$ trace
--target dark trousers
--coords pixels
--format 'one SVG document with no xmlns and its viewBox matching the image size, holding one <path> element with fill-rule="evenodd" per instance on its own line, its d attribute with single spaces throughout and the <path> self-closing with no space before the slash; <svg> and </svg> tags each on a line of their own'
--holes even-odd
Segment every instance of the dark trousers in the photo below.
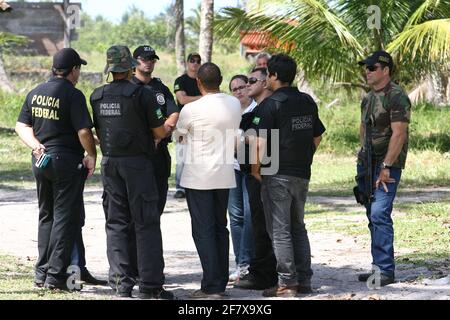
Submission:
<svg viewBox="0 0 450 320">
<path fill-rule="evenodd" d="M 107 254 L 110 267 L 109 280 L 111 287 L 120 292 L 130 292 L 135 284 L 135 275 L 132 262 L 132 253 L 130 249 L 130 233 L 135 233 L 137 257 L 137 267 L 139 275 L 139 290 L 143 292 L 156 288 L 161 288 L 164 282 L 164 276 L 163 272 L 164 266 L 160 225 L 160 215 L 157 208 L 158 193 L 156 187 L 152 161 L 148 158 L 143 156 L 134 157 L 102 157 L 102 179 L 104 187 L 104 196 L 103 203 L 106 219 L 107 247 Z M 134 229 L 129 228 L 134 224 Z"/>
<path fill-rule="evenodd" d="M 171 169 L 171 157 L 166 144 L 159 146 L 155 155 L 152 160 L 154 168 L 155 175 L 156 187 L 158 191 L 158 201 L 157 206 L 159 214 L 163 214 L 167 198 L 168 188 L 168 178 L 170 177 Z M 130 258 L 134 275 L 137 277 L 138 275 L 137 262 L 136 241 L 134 232 L 130 232 L 130 241 L 129 246 Z M 130 230 L 134 230 L 134 224 L 130 225 Z"/>
<path fill-rule="evenodd" d="M 155 173 L 156 184 L 158 192 L 158 211 L 162 214 L 164 210 L 167 198 L 168 188 L 168 178 L 170 177 L 171 169 L 171 158 L 166 144 L 158 146 L 153 162 Z"/>
<path fill-rule="evenodd" d="M 203 271 L 203 277 L 201 283 L 201 290 L 206 293 L 217 293 L 224 292 L 228 281 L 229 255 L 229 232 L 227 228 L 227 207 L 228 203 L 229 189 L 207 190 L 198 190 L 185 188 L 188 207 L 191 216 L 192 230 L 192 234 L 200 259 Z"/>
<path fill-rule="evenodd" d="M 254 249 L 254 255 L 250 263 L 249 272 L 257 281 L 267 285 L 268 286 L 274 286 L 277 282 L 278 277 L 277 276 L 276 266 L 277 264 L 273 249 L 271 240 L 267 232 L 266 225 L 266 221 L 264 213 L 263 204 L 261 198 L 261 183 L 251 175 L 247 175 L 246 181 L 251 213 Z"/>
<path fill-rule="evenodd" d="M 79 226 L 77 231 L 75 235 L 74 246 L 71 255 L 71 265 L 79 266 L 81 271 L 86 268 L 85 250 L 84 243 L 82 235 L 82 228 L 85 222 L 85 216 L 84 201 L 82 195 L 81 196 L 80 219 Z"/>
<path fill-rule="evenodd" d="M 82 205 L 82 197 L 87 171 L 81 167 L 82 156 L 68 153 L 51 153 L 51 159 L 45 168 L 39 168 L 35 166 L 36 159 L 32 156 L 32 168 L 36 180 L 39 209 L 38 242 L 39 256 L 35 268 L 35 281 L 41 283 L 45 282 L 54 285 L 64 285 L 67 279 L 67 269 L 70 264 L 74 240 L 80 220 L 80 209 Z"/>
</svg>

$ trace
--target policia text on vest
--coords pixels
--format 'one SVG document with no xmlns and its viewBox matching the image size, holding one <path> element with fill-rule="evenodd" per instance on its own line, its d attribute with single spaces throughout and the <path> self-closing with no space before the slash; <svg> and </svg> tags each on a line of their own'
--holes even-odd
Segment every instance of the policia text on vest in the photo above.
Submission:
<svg viewBox="0 0 450 320">
<path fill-rule="evenodd" d="M 54 97 L 42 95 L 33 95 L 31 100 L 32 110 L 32 116 L 34 117 L 47 119 L 52 120 L 59 120 L 59 116 L 58 112 L 60 105 L 60 99 Z"/>
</svg>

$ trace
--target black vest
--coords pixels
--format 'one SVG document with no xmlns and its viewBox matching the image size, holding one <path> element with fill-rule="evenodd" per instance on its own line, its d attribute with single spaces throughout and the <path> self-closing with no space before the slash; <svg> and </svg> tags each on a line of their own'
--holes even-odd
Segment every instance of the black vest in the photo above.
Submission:
<svg viewBox="0 0 450 320">
<path fill-rule="evenodd" d="M 113 91 L 109 84 L 103 86 L 96 89 L 91 96 L 96 124 L 96 131 L 99 136 L 101 150 L 104 156 L 113 156 L 111 157 L 123 156 L 152 155 L 153 151 L 151 147 L 153 144 L 153 140 L 145 111 L 139 104 L 137 97 L 141 87 L 130 82 L 123 82 L 116 86 Z"/>
<path fill-rule="evenodd" d="M 249 130 L 252 126 L 252 121 L 255 115 L 255 110 L 257 107 L 252 111 L 244 114 L 242 114 L 240 125 L 240 129 L 243 130 L 244 134 L 248 134 L 247 130 Z M 252 173 L 251 172 L 250 155 L 250 148 L 248 144 L 244 144 L 245 163 L 240 163 L 240 168 L 241 172 L 248 174 Z"/>
<path fill-rule="evenodd" d="M 288 94 L 281 92 L 276 92 L 267 99 L 272 99 L 276 106 L 276 126 L 279 130 L 280 147 L 279 152 L 280 166 L 280 170 L 306 166 L 311 166 L 315 149 L 313 140 L 314 136 L 314 125 L 318 117 L 316 105 L 312 99 L 308 95 L 298 91 L 293 91 Z"/>
</svg>

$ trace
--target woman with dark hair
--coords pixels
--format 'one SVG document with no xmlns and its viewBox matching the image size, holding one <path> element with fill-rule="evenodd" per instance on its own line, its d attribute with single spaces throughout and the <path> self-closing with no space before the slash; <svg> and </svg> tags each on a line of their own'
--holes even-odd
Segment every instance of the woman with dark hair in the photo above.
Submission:
<svg viewBox="0 0 450 320">
<path fill-rule="evenodd" d="M 248 273 L 248 269 L 253 252 L 253 248 L 251 224 L 251 215 L 247 189 L 245 182 L 246 174 L 241 171 L 238 161 L 235 158 L 235 166 L 236 188 L 230 189 L 228 208 L 230 220 L 230 226 L 236 265 L 236 269 L 229 277 L 229 281 L 237 281 Z M 248 78 L 244 75 L 236 75 L 231 78 L 229 85 L 230 92 L 241 102 L 241 111 L 244 119 L 246 113 L 250 113 L 256 106 L 256 102 L 248 96 Z"/>
</svg>

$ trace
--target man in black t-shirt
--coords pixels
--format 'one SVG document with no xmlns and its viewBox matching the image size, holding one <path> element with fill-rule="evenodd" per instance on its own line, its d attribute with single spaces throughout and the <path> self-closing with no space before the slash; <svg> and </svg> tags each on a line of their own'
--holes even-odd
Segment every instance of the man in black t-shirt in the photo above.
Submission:
<svg viewBox="0 0 450 320">
<path fill-rule="evenodd" d="M 187 60 L 187 72 L 176 79 L 174 85 L 174 90 L 179 108 L 182 109 L 185 104 L 198 100 L 202 97 L 197 84 L 197 73 L 201 65 L 201 56 L 197 53 L 189 53 Z M 174 195 L 175 198 L 184 198 L 185 194 L 184 189 L 180 185 L 181 176 L 183 168 L 183 158 L 185 150 L 182 144 L 176 143 L 176 150 L 177 161 L 176 170 L 176 192 Z"/>
<path fill-rule="evenodd" d="M 53 58 L 53 77 L 47 82 L 39 85 L 28 94 L 24 103 L 16 125 L 16 131 L 25 144 L 32 149 L 32 168 L 36 180 L 39 205 L 39 220 L 38 243 L 39 256 L 35 268 L 35 285 L 39 287 L 45 286 L 50 289 L 61 289 L 66 290 L 79 289 L 71 283 L 67 283 L 69 266 L 75 238 L 80 229 L 83 206 L 83 192 L 85 179 L 94 173 L 96 158 L 96 150 L 91 129 L 93 125 L 88 111 L 83 93 L 75 87 L 79 77 L 81 65 L 87 64 L 74 49 L 66 48 L 59 51 Z"/>
<path fill-rule="evenodd" d="M 158 201 L 158 191 L 156 187 L 153 160 L 155 149 L 154 139 L 164 139 L 168 134 L 164 126 L 164 117 L 153 92 L 146 86 L 137 85 L 131 82 L 132 70 L 139 64 L 131 55 L 127 46 L 113 46 L 107 50 L 107 63 L 104 73 L 112 73 L 113 81 L 94 90 L 90 98 L 96 131 L 99 137 L 102 154 L 102 180 L 104 188 L 103 203 L 106 218 L 107 254 L 110 267 L 109 276 L 109 283 L 119 297 L 131 297 L 133 288 L 137 280 L 132 259 L 134 249 L 130 247 L 130 239 L 136 238 L 137 265 L 139 280 L 139 297 L 143 299 L 174 299 L 173 294 L 163 289 L 164 279 L 164 264 L 160 223 L 160 214 L 157 207 Z"/>
<path fill-rule="evenodd" d="M 131 81 L 138 85 L 145 85 L 153 91 L 157 102 L 165 119 L 165 126 L 167 130 L 171 132 L 176 125 L 180 109 L 177 105 L 169 88 L 162 83 L 161 79 L 152 76 L 155 65 L 159 59 L 155 51 L 152 47 L 147 45 L 139 46 L 133 53 L 133 57 L 140 63 L 136 67 L 135 74 Z M 170 137 L 155 141 L 156 147 L 156 152 L 153 161 L 155 168 L 155 172 L 156 182 L 159 194 L 158 207 L 160 214 L 163 213 L 167 197 L 168 187 L 168 181 L 171 171 L 171 158 L 168 149 L 168 145 L 171 141 Z"/>
<path fill-rule="evenodd" d="M 310 293 L 312 275 L 310 245 L 304 222 L 304 208 L 307 195 L 313 157 L 325 129 L 319 117 L 317 105 L 310 96 L 291 86 L 296 74 L 297 65 L 291 57 L 282 54 L 270 57 L 268 64 L 267 88 L 273 90 L 273 94 L 262 102 L 258 107 L 253 122 L 258 128 L 258 140 L 259 155 L 257 164 L 252 164 L 252 175 L 262 182 L 261 193 L 266 220 L 267 230 L 272 240 L 274 252 L 277 260 L 278 285 L 263 292 L 263 296 L 270 297 L 292 297 L 298 293 Z M 261 162 L 266 161 L 263 156 L 266 151 L 271 160 L 270 164 L 263 164 L 260 172 Z M 267 138 L 264 137 L 264 131 L 267 131 Z"/>
</svg>

